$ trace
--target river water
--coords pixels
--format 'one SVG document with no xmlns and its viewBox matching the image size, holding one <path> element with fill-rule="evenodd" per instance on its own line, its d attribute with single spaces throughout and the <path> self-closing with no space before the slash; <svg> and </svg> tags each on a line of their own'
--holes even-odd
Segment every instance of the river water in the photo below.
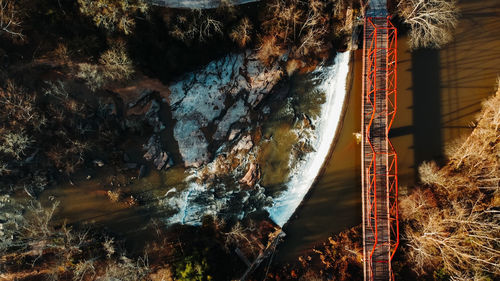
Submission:
<svg viewBox="0 0 500 281">
<path fill-rule="evenodd" d="M 420 50 L 411 52 L 408 47 L 405 35 L 399 36 L 398 49 L 398 112 L 391 131 L 391 139 L 398 153 L 400 191 L 403 195 L 409 187 L 417 182 L 417 166 L 423 161 L 436 160 L 441 163 L 444 159 L 445 144 L 471 131 L 472 122 L 481 107 L 481 102 L 495 91 L 497 78 L 500 73 L 500 2 L 493 0 L 479 1 L 468 0 L 460 1 L 461 19 L 454 35 L 455 40 L 441 50 Z M 361 51 L 356 51 L 353 70 L 353 82 L 348 100 L 348 108 L 343 120 L 342 129 L 325 165 L 324 173 L 320 176 L 291 220 L 284 228 L 287 237 L 280 247 L 276 259 L 280 261 L 290 261 L 314 245 L 326 240 L 331 235 L 359 224 L 361 220 L 360 149 L 352 134 L 360 131 L 361 59 Z"/>
</svg>

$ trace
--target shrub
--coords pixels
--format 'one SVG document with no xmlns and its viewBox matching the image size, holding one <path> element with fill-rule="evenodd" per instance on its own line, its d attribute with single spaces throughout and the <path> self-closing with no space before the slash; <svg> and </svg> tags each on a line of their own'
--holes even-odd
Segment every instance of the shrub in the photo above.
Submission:
<svg viewBox="0 0 500 281">
<path fill-rule="evenodd" d="M 17 132 L 9 132 L 3 135 L 2 143 L 0 145 L 0 151 L 9 154 L 13 156 L 17 159 L 20 160 L 22 156 L 24 156 L 26 151 L 30 148 L 33 142 L 28 135 L 22 131 Z"/>
<path fill-rule="evenodd" d="M 412 49 L 423 47 L 426 48 L 439 48 L 452 40 L 453 31 L 458 21 L 458 9 L 456 0 L 401 0 L 398 5 L 398 13 L 411 28 L 409 38 L 409 44 Z"/>
<path fill-rule="evenodd" d="M 106 51 L 102 54 L 99 61 L 104 67 L 104 71 L 103 75 L 111 80 L 121 80 L 130 78 L 134 71 L 131 60 L 128 56 L 127 52 L 125 51 L 125 47 L 124 43 L 116 43 L 113 47 Z"/>
<path fill-rule="evenodd" d="M 314 53 L 318 53 L 324 49 L 326 37 L 330 26 L 329 20 L 331 11 L 327 9 L 327 5 L 322 1 L 318 0 L 301 1 L 297 0 L 275 0 L 268 3 L 267 8 L 267 17 L 263 24 L 264 30 L 267 36 L 276 36 L 278 44 L 290 47 L 293 56 L 298 57 Z"/>
<path fill-rule="evenodd" d="M 205 13 L 200 10 L 191 11 L 177 15 L 172 24 L 172 30 L 170 31 L 170 35 L 190 45 L 193 41 L 203 42 L 217 35 L 223 35 L 223 26 L 220 21 Z"/>
<path fill-rule="evenodd" d="M 97 65 L 95 65 L 87 63 L 82 63 L 78 65 L 79 69 L 79 71 L 76 76 L 79 78 L 84 80 L 86 85 L 93 91 L 97 91 L 96 90 L 101 88 L 105 83 L 105 78 L 103 74 L 100 70 Z"/>
<path fill-rule="evenodd" d="M 176 280 L 181 281 L 190 281 L 194 280 L 199 281 L 210 280 L 214 280 L 207 272 L 209 268 L 206 258 L 197 252 L 196 251 L 193 255 L 185 257 L 183 260 L 176 265 Z"/>
<path fill-rule="evenodd" d="M 0 0 L 0 34 L 9 36 L 11 38 L 15 38 L 22 39 L 23 37 L 21 30 L 21 21 L 19 15 L 19 8 L 20 8 L 17 4 L 15 0 Z"/>
<path fill-rule="evenodd" d="M 120 31 L 126 34 L 130 34 L 135 25 L 134 16 L 138 13 L 146 13 L 148 9 L 148 6 L 144 0 L 129 0 L 125 1 L 119 0 L 78 0 L 78 5 L 79 3 L 81 13 L 92 18 L 95 25 L 99 27 L 102 27 L 109 31 Z"/>
<path fill-rule="evenodd" d="M 253 29 L 253 26 L 250 21 L 247 17 L 244 17 L 240 22 L 232 31 L 229 36 L 235 42 L 241 47 L 245 47 L 251 40 L 251 33 Z"/>
<path fill-rule="evenodd" d="M 93 91 L 95 91 L 103 87 L 108 83 L 112 81 L 117 81 L 129 79 L 134 72 L 134 69 L 131 61 L 125 49 L 125 44 L 120 42 L 113 44 L 111 48 L 102 53 L 99 60 L 99 65 L 84 63 L 79 64 L 79 70 L 76 75 L 78 78 L 83 79 L 88 87 Z"/>
</svg>

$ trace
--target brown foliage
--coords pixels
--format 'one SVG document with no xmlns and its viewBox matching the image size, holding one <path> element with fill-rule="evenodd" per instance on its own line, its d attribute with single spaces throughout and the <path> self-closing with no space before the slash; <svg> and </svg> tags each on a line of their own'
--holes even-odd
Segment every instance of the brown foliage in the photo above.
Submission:
<svg viewBox="0 0 500 281">
<path fill-rule="evenodd" d="M 318 0 L 301 1 L 297 0 L 274 0 L 269 3 L 267 7 L 268 11 L 268 16 L 263 25 L 266 36 L 272 36 L 276 38 L 276 43 L 284 47 L 290 47 L 292 55 L 296 57 L 304 56 L 313 53 L 319 53 L 326 47 L 325 37 L 327 36 L 330 25 L 330 13 L 324 1 Z"/>
<path fill-rule="evenodd" d="M 78 64 L 76 76 L 84 81 L 91 91 L 96 91 L 108 85 L 114 81 L 124 81 L 130 79 L 134 72 L 132 62 L 127 53 L 125 43 L 121 41 L 117 41 L 112 43 L 110 48 L 102 53 L 99 60 L 99 64 L 82 63 Z"/>
<path fill-rule="evenodd" d="M 190 45 L 193 41 L 202 42 L 206 41 L 217 35 L 223 35 L 223 24 L 216 18 L 214 16 L 200 10 L 191 10 L 187 12 L 182 12 L 175 16 L 175 17 L 171 23 L 172 29 L 170 35 L 187 44 Z"/>
<path fill-rule="evenodd" d="M 105 28 L 110 31 L 113 31 L 117 30 L 127 34 L 131 33 L 135 23 L 134 16 L 138 13 L 146 13 L 148 8 L 146 1 L 140 0 L 131 0 L 127 1 L 115 0 L 78 0 L 78 5 L 79 3 L 81 13 L 92 18 L 96 26 Z"/>
<path fill-rule="evenodd" d="M 250 21 L 247 17 L 244 17 L 240 22 L 231 32 L 229 35 L 231 39 L 235 42 L 241 47 L 245 47 L 251 40 L 251 34 L 253 27 Z"/>
<path fill-rule="evenodd" d="M 285 53 L 285 49 L 284 51 L 281 46 L 277 44 L 277 40 L 276 37 L 268 35 L 264 37 L 260 40 L 261 42 L 256 55 L 259 60 L 263 63 L 268 66 L 272 65 L 279 57 Z"/>
<path fill-rule="evenodd" d="M 400 201 L 401 218 L 405 224 L 404 237 L 407 241 L 407 257 L 421 275 L 441 266 L 455 280 L 481 280 L 489 276 L 498 276 L 500 272 L 500 219 L 498 215 L 500 188 L 500 89 L 493 97 L 484 102 L 482 111 L 479 115 L 476 127 L 470 135 L 462 141 L 453 144 L 453 148 L 448 150 L 449 163 L 440 169 L 435 163 L 424 163 L 419 169 L 422 182 L 433 189 L 417 189 Z"/>
<path fill-rule="evenodd" d="M 16 38 L 21 39 L 23 38 L 23 34 L 21 32 L 21 21 L 19 15 L 19 3 L 15 0 L 0 0 L 0 34 L 4 34 L 12 38 Z"/>
<path fill-rule="evenodd" d="M 351 280 L 362 280 L 362 249 L 361 228 L 357 227 L 345 231 L 333 237 L 329 237 L 328 241 L 312 249 L 305 255 L 298 258 L 298 262 L 285 268 L 284 272 L 272 274 L 273 280 L 340 280 L 344 281 Z"/>
</svg>

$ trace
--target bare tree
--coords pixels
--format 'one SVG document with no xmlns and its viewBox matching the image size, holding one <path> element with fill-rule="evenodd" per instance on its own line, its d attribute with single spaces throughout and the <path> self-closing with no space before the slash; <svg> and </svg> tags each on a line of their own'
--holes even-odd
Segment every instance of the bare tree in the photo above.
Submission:
<svg viewBox="0 0 500 281">
<path fill-rule="evenodd" d="M 132 62 L 127 53 L 125 43 L 120 41 L 118 41 L 113 43 L 111 48 L 103 53 L 98 61 L 104 66 L 103 75 L 110 80 L 122 80 L 127 79 L 131 77 L 134 71 L 132 64 Z"/>
<path fill-rule="evenodd" d="M 245 47 L 251 39 L 251 33 L 253 29 L 253 27 L 250 21 L 247 17 L 244 17 L 240 22 L 232 31 L 229 36 L 235 42 L 241 47 Z"/>
<path fill-rule="evenodd" d="M 173 24 L 170 33 L 172 36 L 188 44 L 195 40 L 199 42 L 203 42 L 217 35 L 223 35 L 223 26 L 221 22 L 201 10 L 191 10 L 177 15 Z"/>
<path fill-rule="evenodd" d="M 21 22 L 19 16 L 18 8 L 15 4 L 15 0 L 0 0 L 0 33 L 4 33 L 8 35 L 13 38 L 17 37 L 18 38 L 22 39 L 23 36 L 20 30 L 20 26 Z"/>
<path fill-rule="evenodd" d="M 81 13 L 92 18 L 96 26 L 102 27 L 110 31 L 117 30 L 129 35 L 132 32 L 135 25 L 135 15 L 139 13 L 146 14 L 149 6 L 145 0 L 131 0 L 127 1 L 113 0 L 78 0 Z"/>
<path fill-rule="evenodd" d="M 500 242 L 500 222 L 498 216 L 498 212 L 491 207 L 485 207 L 479 197 L 476 201 L 462 202 L 453 201 L 449 208 L 431 208 L 432 204 L 425 202 L 425 196 L 415 196 L 420 199 L 420 204 L 416 204 L 418 211 L 414 210 L 413 214 L 420 216 L 413 223 L 418 222 L 405 232 L 405 237 L 408 242 L 407 245 L 410 249 L 409 254 L 417 269 L 423 272 L 430 267 L 434 267 L 441 263 L 449 274 L 456 277 L 466 276 L 470 278 L 483 273 L 500 274 L 500 250 L 498 246 Z"/>
<path fill-rule="evenodd" d="M 325 45 L 324 39 L 328 33 L 330 14 L 324 1 L 318 0 L 298 1 L 300 0 L 274 0 L 267 5 L 269 18 L 262 24 L 268 36 L 276 37 L 276 41 L 279 45 L 291 47 L 291 54 L 297 56 L 303 56 L 312 53 L 317 53 L 323 49 Z"/>
<path fill-rule="evenodd" d="M 457 24 L 458 10 L 456 0 L 401 0 L 398 5 L 399 14 L 403 18 L 405 23 L 409 24 L 411 28 L 409 39 L 410 47 L 414 49 L 421 47 L 439 48 L 452 40 L 453 36 L 453 31 Z"/>
</svg>

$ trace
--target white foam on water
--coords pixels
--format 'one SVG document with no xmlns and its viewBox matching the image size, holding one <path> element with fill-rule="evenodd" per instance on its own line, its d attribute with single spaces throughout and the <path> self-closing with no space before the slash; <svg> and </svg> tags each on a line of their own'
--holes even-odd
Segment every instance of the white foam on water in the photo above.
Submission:
<svg viewBox="0 0 500 281">
<path fill-rule="evenodd" d="M 316 135 L 311 141 L 315 151 L 307 154 L 303 160 L 296 164 L 291 173 L 290 179 L 287 184 L 287 190 L 274 200 L 274 204 L 267 209 L 274 222 L 281 226 L 287 222 L 301 202 L 313 183 L 319 172 L 327 156 L 339 123 L 346 94 L 346 85 L 349 69 L 350 51 L 338 53 L 332 66 L 322 67 L 315 71 L 321 73 L 319 78 L 323 81 L 318 85 L 318 89 L 326 93 L 326 102 L 322 105 L 320 116 L 312 122 L 316 128 L 314 131 Z"/>
</svg>

